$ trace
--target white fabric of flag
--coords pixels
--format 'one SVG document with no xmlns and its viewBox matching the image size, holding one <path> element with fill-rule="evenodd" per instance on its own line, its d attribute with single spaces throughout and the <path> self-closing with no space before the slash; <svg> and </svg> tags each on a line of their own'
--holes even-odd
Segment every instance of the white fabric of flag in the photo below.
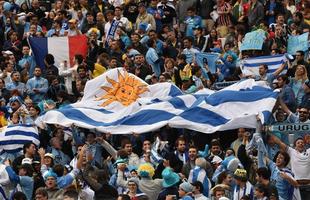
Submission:
<svg viewBox="0 0 310 200">
<path fill-rule="evenodd" d="M 205 133 L 211 133 L 218 131 L 239 128 L 239 127 L 256 128 L 256 115 L 260 115 L 263 123 L 270 115 L 276 101 L 278 93 L 273 91 L 252 79 L 242 81 L 217 92 L 212 91 L 205 89 L 193 94 L 188 94 L 184 95 L 176 86 L 170 83 L 160 83 L 153 85 L 148 85 L 142 80 L 132 74 L 127 73 L 123 68 L 118 68 L 110 70 L 98 77 L 87 82 L 84 92 L 84 96 L 81 101 L 62 108 L 61 109 L 48 111 L 37 120 L 37 125 L 42 125 L 42 123 L 59 124 L 63 126 L 70 126 L 73 124 L 80 127 L 92 129 L 113 134 L 143 133 L 153 131 L 167 125 L 177 128 L 185 128 Z"/>
<path fill-rule="evenodd" d="M 248 75 L 259 75 L 259 66 L 263 65 L 267 65 L 268 67 L 268 72 L 266 73 L 272 73 L 276 71 L 281 65 L 287 61 L 287 59 L 285 55 L 281 54 L 277 55 L 271 56 L 263 56 L 250 58 L 244 59 L 241 62 L 241 67 L 243 74 Z M 282 72 L 284 73 L 287 71 L 285 70 Z"/>
<path fill-rule="evenodd" d="M 32 142 L 38 146 L 39 146 L 40 143 L 38 131 L 36 126 L 24 124 L 18 124 L 14 125 L 10 125 L 6 127 L 4 127 L 0 133 L 0 152 L 15 153 L 20 152 L 23 148 L 24 144 L 31 142 Z"/>
</svg>

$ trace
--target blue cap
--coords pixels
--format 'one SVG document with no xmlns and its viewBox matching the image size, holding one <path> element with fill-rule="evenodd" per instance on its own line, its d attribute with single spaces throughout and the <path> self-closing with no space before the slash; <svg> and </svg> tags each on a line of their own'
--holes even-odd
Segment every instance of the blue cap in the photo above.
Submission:
<svg viewBox="0 0 310 200">
<path fill-rule="evenodd" d="M 145 32 L 147 31 L 148 25 L 147 23 L 140 23 L 139 26 L 139 30 L 141 30 Z"/>
<path fill-rule="evenodd" d="M 23 101 L 20 96 L 13 96 L 9 99 L 9 103 L 11 103 L 15 101 L 17 101 L 21 104 L 23 104 Z"/>
<path fill-rule="evenodd" d="M 198 25 L 192 28 L 194 30 L 198 30 L 202 31 L 204 29 L 200 26 Z"/>
</svg>

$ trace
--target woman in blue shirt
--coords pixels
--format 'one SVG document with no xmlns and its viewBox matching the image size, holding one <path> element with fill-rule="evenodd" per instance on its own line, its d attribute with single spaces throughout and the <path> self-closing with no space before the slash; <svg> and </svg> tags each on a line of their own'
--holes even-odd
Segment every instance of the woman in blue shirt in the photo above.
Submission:
<svg viewBox="0 0 310 200">
<path fill-rule="evenodd" d="M 293 90 L 295 95 L 295 101 L 296 101 L 298 106 L 300 105 L 302 101 L 302 97 L 304 96 L 305 92 L 303 88 L 303 85 L 308 79 L 307 71 L 305 66 L 303 65 L 298 65 L 296 68 L 295 74 L 294 78 L 291 78 L 290 81 L 290 86 Z"/>
</svg>

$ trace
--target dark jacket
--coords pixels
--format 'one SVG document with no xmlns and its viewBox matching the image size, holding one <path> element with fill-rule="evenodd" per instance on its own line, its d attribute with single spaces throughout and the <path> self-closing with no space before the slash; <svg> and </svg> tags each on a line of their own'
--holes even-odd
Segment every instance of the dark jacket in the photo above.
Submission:
<svg viewBox="0 0 310 200">
<path fill-rule="evenodd" d="M 178 187 L 176 186 L 171 186 L 173 187 L 165 188 L 160 192 L 160 193 L 157 199 L 158 200 L 165 200 L 167 195 L 176 195 L 177 198 L 175 199 L 178 199 Z"/>
<path fill-rule="evenodd" d="M 161 20 L 162 23 L 165 24 L 172 24 L 173 22 L 173 18 L 176 17 L 176 12 L 175 8 L 174 8 L 168 4 L 167 5 L 159 4 L 158 6 L 158 10 L 159 9 L 163 10 L 164 15 Z"/>
<path fill-rule="evenodd" d="M 95 200 L 113 200 L 117 198 L 118 197 L 118 193 L 116 189 L 112 186 L 108 184 L 106 180 L 100 181 L 94 181 L 94 179 L 89 176 L 90 172 L 93 171 L 98 175 L 100 174 L 100 173 L 98 169 L 94 169 L 90 164 L 87 164 L 87 166 L 83 172 L 82 177 L 83 175 L 83 180 L 85 181 L 87 185 L 89 185 L 91 189 L 95 192 Z M 104 177 L 100 176 L 101 179 Z"/>
<path fill-rule="evenodd" d="M 97 13 L 101 12 L 103 13 L 107 10 L 114 10 L 114 7 L 108 3 L 104 1 L 102 1 L 102 12 L 100 9 L 98 5 L 97 4 L 97 3 L 94 4 L 91 9 L 91 12 L 94 17 L 96 17 Z"/>
<path fill-rule="evenodd" d="M 274 14 L 273 16 L 276 18 L 277 15 L 280 14 L 285 14 L 285 12 L 284 8 L 280 2 L 276 1 L 276 3 L 275 1 L 276 5 L 274 9 L 273 8 Z M 269 0 L 266 2 L 265 9 L 265 13 L 266 13 L 267 10 L 268 12 L 270 5 L 270 0 Z M 267 16 L 265 15 L 267 21 L 267 19 L 271 16 Z"/>
<path fill-rule="evenodd" d="M 300 106 L 303 107 L 307 107 L 305 108 L 310 109 L 310 93 L 307 93 L 303 96 L 302 101 Z"/>
<path fill-rule="evenodd" d="M 196 4 L 197 12 L 198 15 L 201 16 L 202 19 L 211 19 L 210 13 L 214 10 L 213 7 L 215 6 L 215 2 L 212 0 L 197 0 Z"/>
<path fill-rule="evenodd" d="M 199 39 L 199 42 L 197 37 L 195 37 L 194 43 L 194 47 L 199 48 L 197 49 L 202 50 L 203 47 L 206 41 L 206 38 L 203 36 L 202 35 Z"/>
<path fill-rule="evenodd" d="M 53 77 L 57 77 L 59 76 L 59 72 L 58 68 L 54 65 L 52 65 L 48 67 L 46 66 L 44 70 L 43 77 L 47 79 L 50 86 Z"/>
<path fill-rule="evenodd" d="M 249 26 L 256 26 L 260 24 L 264 18 L 265 15 L 264 10 L 264 6 L 258 1 L 257 1 L 253 8 L 249 10 L 248 19 Z"/>
<path fill-rule="evenodd" d="M 138 51 L 139 51 L 139 53 L 143 54 L 145 56 L 148 50 L 145 45 L 144 45 L 139 42 L 138 45 L 134 45 L 133 43 L 133 48 Z"/>
<path fill-rule="evenodd" d="M 7 104 L 9 100 L 11 96 L 11 95 L 10 91 L 5 88 L 1 89 L 0 93 L 0 97 L 2 97 L 6 100 Z"/>
<path fill-rule="evenodd" d="M 130 2 L 126 5 L 125 5 L 123 14 L 124 16 L 124 17 L 128 18 L 129 21 L 133 23 L 135 23 L 138 15 L 138 5 L 134 2 Z"/>
</svg>

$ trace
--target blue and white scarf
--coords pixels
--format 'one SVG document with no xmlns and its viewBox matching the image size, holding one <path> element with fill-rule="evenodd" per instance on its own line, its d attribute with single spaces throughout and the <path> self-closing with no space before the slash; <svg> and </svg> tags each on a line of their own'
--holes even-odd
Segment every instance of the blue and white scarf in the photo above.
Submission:
<svg viewBox="0 0 310 200">
<path fill-rule="evenodd" d="M 109 40 L 114 38 L 116 31 L 117 28 L 119 24 L 119 21 L 115 20 L 112 21 L 112 22 L 106 38 L 106 44 L 105 44 L 107 48 L 109 45 Z"/>
</svg>

